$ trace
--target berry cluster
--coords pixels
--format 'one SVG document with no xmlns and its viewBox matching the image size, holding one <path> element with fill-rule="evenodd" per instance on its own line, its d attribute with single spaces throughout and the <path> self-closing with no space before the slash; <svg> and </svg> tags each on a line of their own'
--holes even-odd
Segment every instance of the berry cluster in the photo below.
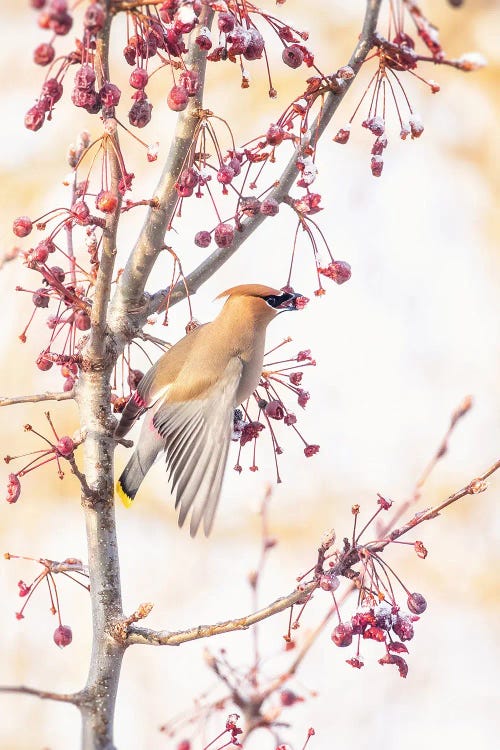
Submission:
<svg viewBox="0 0 500 750">
<path fill-rule="evenodd" d="M 55 575 L 59 573 L 86 589 L 90 590 L 88 583 L 84 583 L 73 576 L 79 576 L 86 580 L 88 579 L 88 571 L 81 561 L 74 558 L 69 558 L 61 562 L 45 559 L 38 559 L 5 553 L 4 558 L 8 560 L 15 559 L 21 559 L 39 563 L 42 567 L 41 572 L 28 584 L 21 579 L 18 583 L 18 595 L 25 600 L 21 608 L 16 614 L 16 620 L 24 619 L 24 613 L 32 596 L 41 583 L 45 581 L 48 589 L 51 615 L 57 615 L 59 623 L 53 634 L 54 643 L 62 649 L 72 643 L 72 630 L 70 626 L 62 624 L 60 609 L 60 603 Z"/>
<path fill-rule="evenodd" d="M 388 111 L 391 101 L 394 107 L 399 125 L 399 135 L 402 140 L 419 138 L 425 129 L 420 118 L 414 111 L 402 82 L 403 75 L 408 75 L 426 84 L 433 95 L 440 91 L 440 86 L 433 80 L 422 77 L 417 71 L 420 63 L 445 64 L 464 71 L 477 70 L 486 63 L 480 56 L 475 54 L 465 55 L 457 60 L 447 58 L 439 40 L 438 30 L 425 16 L 414 0 L 398 0 L 390 5 L 389 29 L 385 38 L 378 31 L 374 37 L 375 52 L 365 59 L 365 64 L 372 59 L 377 60 L 377 67 L 366 88 L 348 123 L 339 129 L 334 138 L 335 143 L 345 144 L 349 140 L 352 123 L 367 95 L 371 92 L 370 102 L 367 114 L 361 123 L 375 138 L 371 151 L 371 171 L 373 176 L 377 177 L 381 176 L 384 164 L 383 155 L 388 144 L 387 131 Z M 417 53 L 414 37 L 405 31 L 404 23 L 406 13 L 410 17 L 419 36 L 426 48 L 424 53 Z"/>
<path fill-rule="evenodd" d="M 34 456 L 19 472 L 9 474 L 8 480 L 6 501 L 11 504 L 16 503 L 19 498 L 21 490 L 21 484 L 20 479 L 30 472 L 52 461 L 56 461 L 58 478 L 63 479 L 64 475 L 60 461 L 64 459 L 74 466 L 74 452 L 82 440 L 72 438 L 66 435 L 61 437 L 57 434 L 48 411 L 45 415 L 48 421 L 56 442 L 53 442 L 38 432 L 29 424 L 24 425 L 24 430 L 37 436 L 47 444 L 49 448 L 43 448 L 18 456 L 5 455 L 4 462 L 9 465 L 12 461 L 29 456 Z"/>
<path fill-rule="evenodd" d="M 304 409 L 311 395 L 302 386 L 303 368 L 317 365 L 309 350 L 300 351 L 297 355 L 285 359 L 269 361 L 271 355 L 283 346 L 292 342 L 290 337 L 266 353 L 263 370 L 259 385 L 252 395 L 242 407 L 234 411 L 233 440 L 239 443 L 237 461 L 234 468 L 237 472 L 242 473 L 241 459 L 242 449 L 247 445 L 252 447 L 252 462 L 249 468 L 253 473 L 259 469 L 256 461 L 257 443 L 262 431 L 268 429 L 275 462 L 277 483 L 281 482 L 277 457 L 283 453 L 283 449 L 279 444 L 276 432 L 278 425 L 285 425 L 291 428 L 304 445 L 304 456 L 311 457 L 319 452 L 319 445 L 308 443 L 297 427 L 297 415 L 284 404 L 291 396 L 295 398 L 299 406 Z"/>
</svg>

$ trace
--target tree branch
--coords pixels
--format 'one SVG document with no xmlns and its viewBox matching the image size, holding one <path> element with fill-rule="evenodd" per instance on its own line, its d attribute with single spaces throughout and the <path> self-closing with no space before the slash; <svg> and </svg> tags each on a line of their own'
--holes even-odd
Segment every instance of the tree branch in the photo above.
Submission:
<svg viewBox="0 0 500 750">
<path fill-rule="evenodd" d="M 287 609 L 312 594 L 318 586 L 317 580 L 313 580 L 287 595 L 276 600 L 267 606 L 251 614 L 211 625 L 202 625 L 182 631 L 157 631 L 132 625 L 128 627 L 128 635 L 125 641 L 127 646 L 134 644 L 165 645 L 175 645 L 232 631 L 247 629 L 252 625 Z M 360 560 L 360 552 L 380 552 L 388 545 L 424 521 L 433 519 L 447 506 L 468 495 L 475 495 L 488 489 L 486 479 L 500 468 L 500 459 L 480 476 L 439 504 L 417 515 L 400 528 L 394 530 L 382 539 L 365 544 L 357 545 L 342 555 L 334 566 L 329 569 L 332 575 L 343 576 Z M 119 629 L 123 623 L 119 623 L 113 634 L 121 641 L 122 635 Z M 330 616 L 330 612 L 319 626 L 320 631 Z"/>
<path fill-rule="evenodd" d="M 355 73 L 354 77 L 344 81 L 342 89 L 338 92 L 331 91 L 326 95 L 324 105 L 321 112 L 315 119 L 306 138 L 304 138 L 285 168 L 276 187 L 266 196 L 281 203 L 289 192 L 298 173 L 297 161 L 310 142 L 316 143 L 322 135 L 336 112 L 345 95 L 355 79 L 364 61 L 373 45 L 372 39 L 376 28 L 382 0 L 367 0 L 365 15 L 361 33 L 359 39 L 348 63 Z M 194 294 L 213 274 L 223 266 L 267 217 L 257 212 L 255 216 L 245 218 L 241 222 L 241 231 L 236 232 L 232 244 L 228 247 L 217 249 L 186 277 L 184 281 L 177 283 L 169 297 L 169 305 L 172 306 L 186 297 L 186 287 L 190 294 Z M 157 311 L 169 293 L 168 287 L 152 295 L 148 301 L 141 321 L 143 325 L 148 316 Z"/>
<path fill-rule="evenodd" d="M 35 403 L 47 401 L 62 401 L 76 398 L 73 390 L 65 392 L 48 392 L 37 394 L 12 397 L 0 397 L 0 407 L 12 405 L 16 404 Z"/>
<path fill-rule="evenodd" d="M 79 693 L 59 693 L 31 688 L 22 685 L 20 686 L 0 686 L 0 693 L 12 693 L 29 695 L 37 697 L 44 700 L 50 700 L 74 704 L 75 706 L 79 706 L 81 700 Z"/>
<path fill-rule="evenodd" d="M 145 284 L 164 244 L 164 236 L 177 202 L 177 193 L 174 186 L 183 166 L 199 121 L 198 113 L 202 105 L 206 66 L 206 54 L 193 42 L 186 61 L 187 68 L 196 70 L 198 74 L 199 90 L 197 95 L 190 98 L 187 108 L 179 114 L 175 131 L 165 165 L 154 194 L 158 206 L 150 208 L 135 246 L 128 259 L 112 302 L 111 319 L 114 330 L 129 329 L 128 317 L 141 307 Z M 200 18 L 200 26 L 211 26 L 214 13 L 209 6 L 204 6 Z"/>
</svg>

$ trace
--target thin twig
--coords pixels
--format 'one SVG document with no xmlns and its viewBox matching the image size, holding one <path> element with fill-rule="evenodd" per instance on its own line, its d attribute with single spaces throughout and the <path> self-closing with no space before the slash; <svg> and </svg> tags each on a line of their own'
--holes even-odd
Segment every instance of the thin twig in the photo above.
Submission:
<svg viewBox="0 0 500 750">
<path fill-rule="evenodd" d="M 46 401 L 62 401 L 76 398 L 75 397 L 74 389 L 66 392 L 48 392 L 30 395 L 11 397 L 0 397 L 0 407 L 12 405 L 16 404 L 35 403 Z"/>
<path fill-rule="evenodd" d="M 21 685 L 17 686 L 0 686 L 0 693 L 12 693 L 29 695 L 37 697 L 44 700 L 51 700 L 59 702 L 71 703 L 77 706 L 81 704 L 81 698 L 79 693 L 59 693 L 31 688 Z"/>
</svg>

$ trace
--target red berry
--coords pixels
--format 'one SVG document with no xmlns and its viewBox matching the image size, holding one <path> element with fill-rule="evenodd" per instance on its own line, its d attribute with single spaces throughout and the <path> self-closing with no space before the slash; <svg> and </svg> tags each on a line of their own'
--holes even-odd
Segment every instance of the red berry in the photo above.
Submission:
<svg viewBox="0 0 500 750">
<path fill-rule="evenodd" d="M 219 169 L 217 173 L 217 179 L 220 183 L 225 185 L 230 184 L 235 175 L 234 170 L 230 166 L 226 165 L 222 165 Z"/>
<path fill-rule="evenodd" d="M 135 89 L 144 89 L 148 82 L 149 78 L 147 71 L 143 68 L 140 67 L 133 70 L 130 75 L 129 80 L 130 85 Z"/>
<path fill-rule="evenodd" d="M 144 374 L 143 372 L 137 369 L 130 369 L 127 379 L 127 383 L 132 390 L 135 390 L 142 379 Z"/>
<path fill-rule="evenodd" d="M 36 47 L 34 51 L 33 56 L 34 63 L 41 66 L 45 66 L 51 63 L 55 56 L 55 48 L 50 44 L 42 43 Z"/>
<path fill-rule="evenodd" d="M 331 634 L 331 638 L 335 645 L 341 647 L 345 647 L 349 646 L 352 642 L 352 628 L 350 623 L 341 623 L 335 627 Z"/>
<path fill-rule="evenodd" d="M 101 190 L 98 194 L 96 200 L 96 207 L 104 213 L 113 213 L 117 207 L 118 201 L 117 197 L 109 190 Z"/>
<path fill-rule="evenodd" d="M 117 106 L 120 100 L 121 95 L 121 91 L 118 86 L 110 82 L 106 82 L 99 91 L 99 98 L 102 106 L 109 108 Z"/>
<path fill-rule="evenodd" d="M 189 740 L 184 739 L 179 742 L 176 748 L 176 750 L 191 750 L 191 744 Z"/>
<path fill-rule="evenodd" d="M 15 219 L 13 223 L 13 231 L 16 236 L 21 238 L 27 236 L 31 231 L 33 226 L 31 220 L 26 216 L 22 216 Z"/>
<path fill-rule="evenodd" d="M 182 170 L 178 182 L 181 187 L 193 188 L 197 186 L 199 179 L 197 172 L 192 168 Z"/>
<path fill-rule="evenodd" d="M 272 146 L 277 146 L 283 141 L 285 133 L 283 129 L 277 125 L 271 124 L 266 134 L 266 139 L 268 144 Z"/>
<path fill-rule="evenodd" d="M 350 125 L 340 129 L 334 137 L 333 140 L 338 143 L 343 144 L 347 143 L 349 139 L 350 135 Z"/>
<path fill-rule="evenodd" d="M 84 225 L 88 223 L 88 219 L 90 215 L 90 210 L 87 204 L 82 200 L 80 200 L 74 203 L 71 210 L 79 224 Z"/>
<path fill-rule="evenodd" d="M 300 67 L 304 59 L 303 53 L 301 49 L 298 45 L 293 44 L 289 46 L 284 48 L 282 55 L 282 59 L 285 64 L 294 69 Z"/>
<path fill-rule="evenodd" d="M 73 377 L 66 377 L 64 381 L 63 388 L 63 392 L 67 392 L 71 391 L 74 387 L 75 383 L 75 381 Z"/>
<path fill-rule="evenodd" d="M 75 326 L 80 330 L 85 331 L 90 329 L 91 323 L 88 313 L 83 310 L 76 310 L 74 317 Z"/>
<path fill-rule="evenodd" d="M 187 106 L 188 102 L 188 94 L 186 90 L 182 87 L 175 84 L 170 91 L 167 98 L 167 102 L 170 109 L 174 111 L 180 111 L 184 110 Z"/>
<path fill-rule="evenodd" d="M 72 632 L 70 626 L 59 625 L 54 632 L 53 639 L 55 643 L 58 647 L 63 648 L 69 645 L 72 641 Z"/>
<path fill-rule="evenodd" d="M 307 445 L 304 449 L 304 453 L 306 457 L 311 457 L 319 452 L 321 446 L 313 444 L 309 444 L 311 445 Z"/>
<path fill-rule="evenodd" d="M 209 35 L 205 33 L 201 33 L 196 37 L 195 42 L 201 49 L 207 51 L 211 49 L 212 43 Z"/>
<path fill-rule="evenodd" d="M 55 281 L 59 283 L 63 283 L 65 279 L 65 273 L 63 269 L 58 266 L 54 266 L 49 269 L 50 273 L 50 277 Z M 47 280 L 50 282 L 50 278 Z"/>
<path fill-rule="evenodd" d="M 214 235 L 214 239 L 218 247 L 224 248 L 230 246 L 233 240 L 234 236 L 234 228 L 229 224 L 221 223 L 215 228 Z"/>
<path fill-rule="evenodd" d="M 232 31 L 227 36 L 227 40 L 230 44 L 230 45 L 227 51 L 230 56 L 240 55 L 244 53 L 249 42 L 249 36 L 247 30 L 240 25 L 236 25 Z"/>
<path fill-rule="evenodd" d="M 414 634 L 413 624 L 408 617 L 398 615 L 395 622 L 392 627 L 394 633 L 399 637 L 401 641 L 411 640 L 413 638 Z"/>
<path fill-rule="evenodd" d="M 36 361 L 37 368 L 43 371 L 48 371 L 54 365 L 50 358 L 48 358 L 46 352 L 42 352 L 38 357 Z"/>
<path fill-rule="evenodd" d="M 86 9 L 83 22 L 84 26 L 90 33 L 94 34 L 103 29 L 106 18 L 103 6 L 98 2 L 93 2 Z"/>
<path fill-rule="evenodd" d="M 64 436 L 59 439 L 56 445 L 56 449 L 58 453 L 65 458 L 69 456 L 73 453 L 75 447 L 74 442 L 69 436 Z"/>
<path fill-rule="evenodd" d="M 198 247 L 205 248 L 209 246 L 211 242 L 211 236 L 209 232 L 205 230 L 201 230 L 195 235 L 194 242 Z"/>
<path fill-rule="evenodd" d="M 262 56 L 265 44 L 264 39 L 256 27 L 250 27 L 247 31 L 248 38 L 247 45 L 242 55 L 249 61 L 262 58 Z"/>
<path fill-rule="evenodd" d="M 427 607 L 427 603 L 423 595 L 417 592 L 414 592 L 408 595 L 407 604 L 409 611 L 416 615 L 420 615 L 425 611 Z"/>
<path fill-rule="evenodd" d="M 83 64 L 77 71 L 75 75 L 74 83 L 76 88 L 80 90 L 84 90 L 88 91 L 93 88 L 96 79 L 96 75 L 93 67 L 88 64 Z"/>
<path fill-rule="evenodd" d="M 296 695 L 292 690 L 285 689 L 280 692 L 280 700 L 282 705 L 288 707 L 293 705 L 298 702 L 304 700 Z"/>
<path fill-rule="evenodd" d="M 63 92 L 63 86 L 58 80 L 54 78 L 50 78 L 45 81 L 43 85 L 41 90 L 41 94 L 43 99 L 48 99 L 49 109 L 50 109 L 52 105 L 60 100 L 62 96 Z"/>
</svg>

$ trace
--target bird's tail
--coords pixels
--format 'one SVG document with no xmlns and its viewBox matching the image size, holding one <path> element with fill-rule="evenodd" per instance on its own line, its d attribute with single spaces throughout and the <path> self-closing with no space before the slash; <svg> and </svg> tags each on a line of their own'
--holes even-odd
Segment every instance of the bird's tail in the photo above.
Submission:
<svg viewBox="0 0 500 750">
<path fill-rule="evenodd" d="M 160 451 L 163 446 L 163 442 L 158 434 L 152 431 L 146 423 L 138 442 L 137 447 L 119 478 L 116 485 L 116 491 L 126 508 L 130 507 L 144 478 L 156 459 Z"/>
</svg>

